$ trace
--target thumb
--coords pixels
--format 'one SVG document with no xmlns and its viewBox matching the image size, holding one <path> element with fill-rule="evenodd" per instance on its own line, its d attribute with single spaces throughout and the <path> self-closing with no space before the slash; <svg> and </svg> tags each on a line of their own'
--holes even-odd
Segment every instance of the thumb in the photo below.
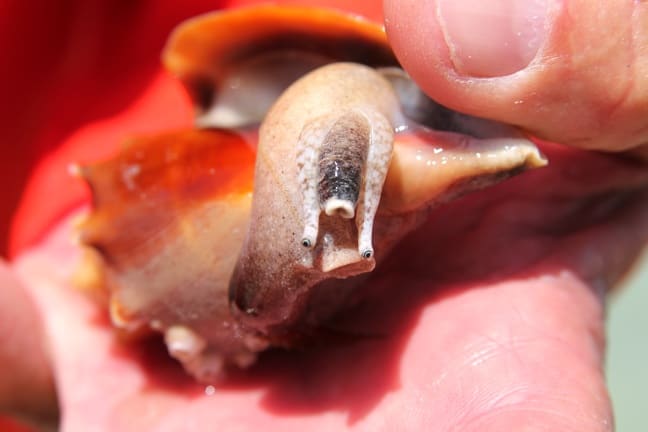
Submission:
<svg viewBox="0 0 648 432">
<path fill-rule="evenodd" d="M 582 148 L 615 151 L 625 150 L 648 143 L 648 2 L 630 0 L 384 0 L 385 24 L 392 46 L 404 67 L 426 92 L 437 101 L 454 109 L 478 116 L 515 124 L 542 138 Z"/>
</svg>

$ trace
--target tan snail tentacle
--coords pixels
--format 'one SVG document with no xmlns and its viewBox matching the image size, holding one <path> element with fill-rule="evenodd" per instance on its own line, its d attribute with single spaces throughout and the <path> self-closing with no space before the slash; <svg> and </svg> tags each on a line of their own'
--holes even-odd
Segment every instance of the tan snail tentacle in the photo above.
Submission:
<svg viewBox="0 0 648 432">
<path fill-rule="evenodd" d="M 379 205 L 383 187 L 390 164 L 393 148 L 393 139 L 394 135 L 392 122 L 379 112 L 374 110 L 365 110 L 365 114 L 371 127 L 370 145 L 368 147 L 367 163 L 364 175 L 364 181 L 356 223 L 358 231 L 358 247 L 360 255 L 367 260 L 373 256 L 373 229 L 374 219 Z"/>
</svg>

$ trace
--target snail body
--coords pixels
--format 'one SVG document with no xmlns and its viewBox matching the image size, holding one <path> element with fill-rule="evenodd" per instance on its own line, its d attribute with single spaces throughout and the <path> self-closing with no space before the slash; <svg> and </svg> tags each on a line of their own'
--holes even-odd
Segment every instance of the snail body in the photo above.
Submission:
<svg viewBox="0 0 648 432">
<path fill-rule="evenodd" d="M 252 210 L 250 230 L 230 289 L 234 302 L 239 309 L 259 321 L 263 314 L 270 321 L 282 321 L 288 313 L 280 306 L 293 304 L 294 299 L 283 298 L 277 303 L 265 299 L 278 297 L 273 292 L 284 292 L 296 298 L 303 293 L 285 287 L 298 286 L 304 290 L 324 277 L 346 277 L 371 270 L 374 266 L 372 238 L 373 224 L 392 153 L 395 120 L 399 109 L 398 100 L 389 82 L 374 69 L 351 63 L 337 63 L 320 68 L 305 76 L 288 89 L 270 110 L 261 128 L 257 157 L 255 199 Z M 272 304 L 279 305 L 276 313 L 269 310 Z M 307 277 L 308 283 L 297 283 Z"/>
</svg>

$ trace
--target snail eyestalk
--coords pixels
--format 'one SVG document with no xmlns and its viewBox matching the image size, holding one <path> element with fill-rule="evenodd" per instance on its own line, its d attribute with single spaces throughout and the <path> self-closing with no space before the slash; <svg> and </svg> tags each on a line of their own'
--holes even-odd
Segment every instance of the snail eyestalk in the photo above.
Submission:
<svg viewBox="0 0 648 432">
<path fill-rule="evenodd" d="M 349 111 L 332 118 L 319 118 L 305 125 L 298 142 L 297 160 L 303 201 L 304 231 L 301 244 L 309 248 L 315 245 L 319 228 L 319 219 L 322 209 L 327 216 L 351 219 L 355 217 L 358 230 L 358 254 L 367 259 L 373 255 L 372 238 L 373 220 L 375 216 L 391 156 L 393 136 L 392 128 L 388 120 L 381 114 L 371 109 Z"/>
</svg>

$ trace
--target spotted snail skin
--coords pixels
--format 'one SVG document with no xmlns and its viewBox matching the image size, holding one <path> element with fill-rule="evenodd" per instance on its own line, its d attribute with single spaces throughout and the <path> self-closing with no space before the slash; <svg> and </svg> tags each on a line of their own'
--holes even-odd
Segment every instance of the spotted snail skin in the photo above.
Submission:
<svg viewBox="0 0 648 432">
<path fill-rule="evenodd" d="M 245 368 L 254 363 L 259 352 L 274 346 L 291 347 L 305 342 L 336 313 L 348 306 L 356 288 L 402 238 L 425 222 L 430 211 L 455 197 L 489 186 L 521 172 L 547 163 L 535 145 L 513 127 L 457 113 L 431 101 L 398 65 L 380 25 L 341 12 L 312 8 L 266 5 L 200 16 L 180 25 L 171 36 L 163 54 L 164 65 L 187 89 L 195 108 L 195 127 L 131 139 L 113 159 L 79 167 L 77 171 L 92 190 L 92 209 L 77 229 L 87 257 L 81 268 L 85 285 L 102 294 L 116 328 L 135 336 L 148 330 L 163 334 L 168 351 L 196 380 L 212 383 L 224 378 L 230 368 Z"/>
<path fill-rule="evenodd" d="M 373 255 L 372 238 L 373 220 L 377 210 L 383 185 L 388 169 L 393 147 L 394 116 L 398 109 L 398 103 L 390 84 L 374 70 L 361 65 L 348 63 L 324 67 L 303 79 L 310 81 L 329 81 L 329 91 L 306 93 L 315 100 L 294 101 L 289 103 L 298 105 L 321 104 L 322 115 L 305 123 L 296 144 L 299 182 L 302 186 L 302 205 L 305 218 L 302 245 L 311 249 L 317 240 L 320 209 L 328 216 L 338 216 L 349 219 L 355 216 L 358 235 L 358 253 L 367 260 Z M 376 94 L 370 95 L 367 91 L 375 90 Z M 295 86 L 299 90 L 300 86 L 297 82 Z M 356 205 L 359 211 L 356 217 Z M 381 104 L 374 104 L 380 100 Z"/>
</svg>

